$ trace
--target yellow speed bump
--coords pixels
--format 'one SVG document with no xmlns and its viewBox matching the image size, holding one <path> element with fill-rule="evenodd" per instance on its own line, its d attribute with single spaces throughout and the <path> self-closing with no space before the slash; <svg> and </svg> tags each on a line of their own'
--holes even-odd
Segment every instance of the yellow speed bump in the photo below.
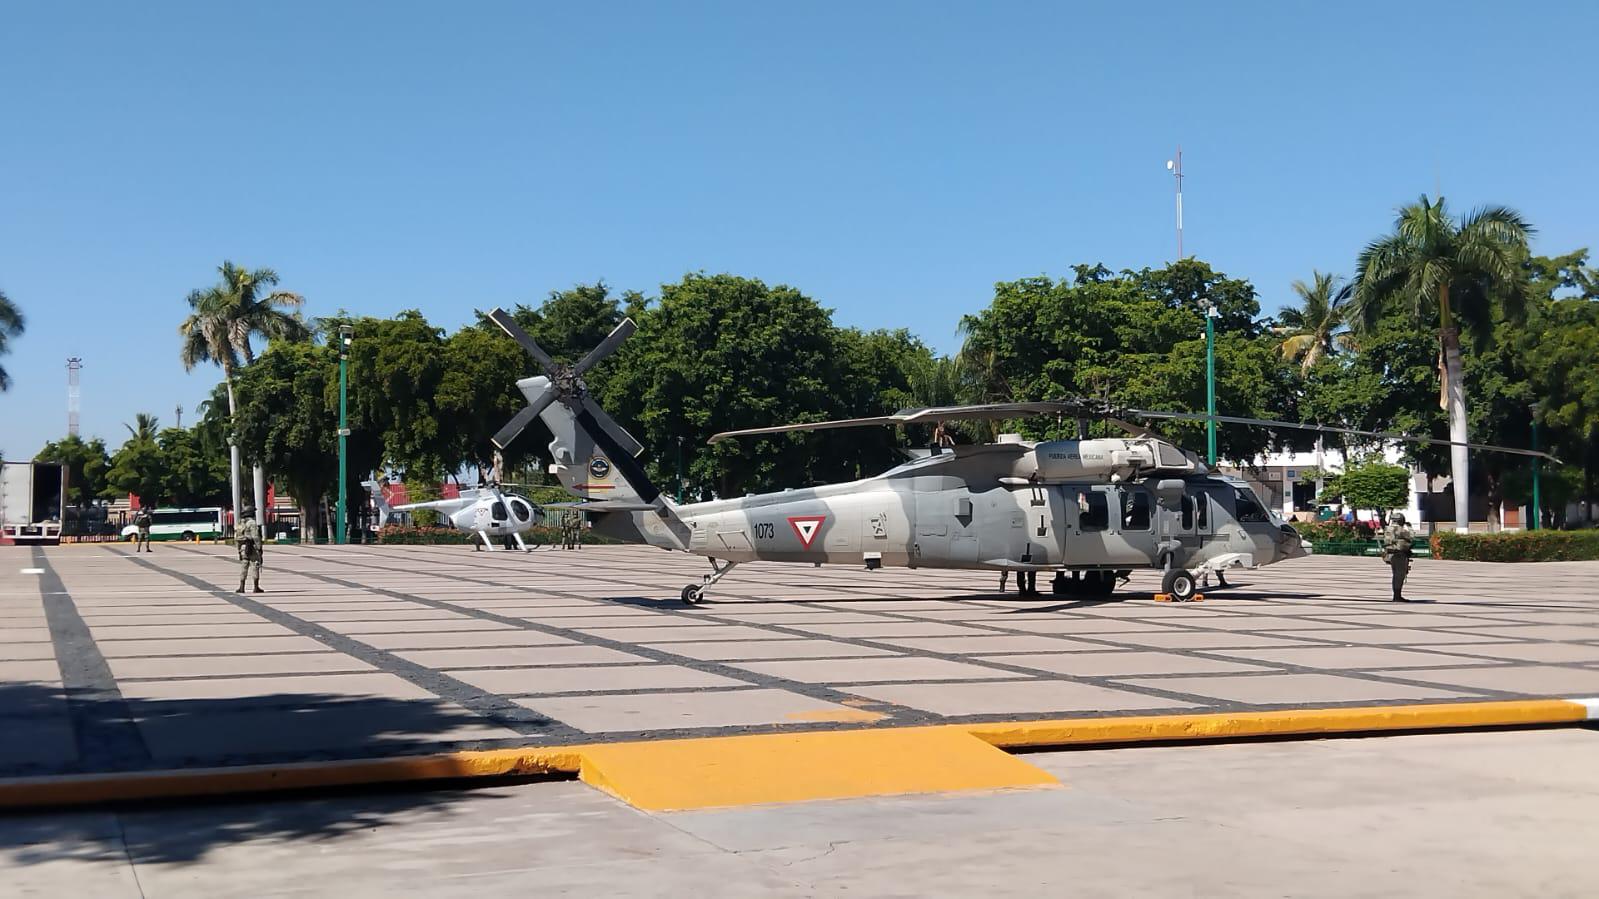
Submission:
<svg viewBox="0 0 1599 899">
<path fill-rule="evenodd" d="M 0 808 L 60 806 L 482 777 L 572 774 L 642 809 L 657 811 L 908 793 L 1056 786 L 1055 778 L 1002 750 L 1093 744 L 1134 744 L 1146 742 L 1560 724 L 1599 720 L 1599 697 L 1586 698 L 1065 719 L 825 731 L 451 752 L 432 755 L 366 760 L 8 779 L 0 779 Z"/>
<path fill-rule="evenodd" d="M 653 811 L 682 810 L 863 796 L 1059 785 L 1053 776 L 953 726 L 776 734 L 659 741 L 591 746 L 585 749 L 581 779 L 641 809 Z"/>
<path fill-rule="evenodd" d="M 1592 713 L 1583 700 L 1550 699 L 1441 704 L 1268 711 L 1246 711 L 1204 714 L 1069 719 L 966 725 L 967 732 L 991 744 L 1007 749 L 1094 743 L 1122 743 L 1296 735 L 1552 724 L 1586 721 Z"/>
</svg>

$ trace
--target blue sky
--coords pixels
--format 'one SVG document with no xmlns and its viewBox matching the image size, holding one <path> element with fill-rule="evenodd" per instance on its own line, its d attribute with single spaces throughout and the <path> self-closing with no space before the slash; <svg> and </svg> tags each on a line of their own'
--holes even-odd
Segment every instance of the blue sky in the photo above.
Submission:
<svg viewBox="0 0 1599 899">
<path fill-rule="evenodd" d="M 28 331 L 2 360 L 15 383 L 0 399 L 0 451 L 19 459 L 65 431 L 65 358 L 83 356 L 83 430 L 119 444 L 135 411 L 191 412 L 217 378 L 215 369 L 182 372 L 176 334 L 188 290 L 211 283 L 221 260 L 276 268 L 314 316 L 342 309 L 379 316 L 414 307 L 448 328 L 468 320 L 473 308 L 540 300 L 548 291 L 595 279 L 648 292 L 691 271 L 732 272 L 798 286 L 856 326 L 910 328 L 938 349 L 953 350 L 958 317 L 986 305 L 993 283 L 1099 260 L 1114 268 L 1160 265 L 1174 256 L 1172 182 L 1163 165 L 1179 142 L 1185 153 L 1186 251 L 1256 285 L 1270 311 L 1314 268 L 1349 273 L 1359 246 L 1388 227 L 1395 207 L 1439 186 L 1458 209 L 1490 201 L 1516 206 L 1541 229 L 1536 248 L 1552 253 L 1595 244 L 1593 165 L 1599 138 L 1591 50 L 1599 8 L 1591 4 L 1307 4 L 819 3 L 813 4 L 11 3 L 0 11 L 0 286 L 28 316 Z"/>
</svg>

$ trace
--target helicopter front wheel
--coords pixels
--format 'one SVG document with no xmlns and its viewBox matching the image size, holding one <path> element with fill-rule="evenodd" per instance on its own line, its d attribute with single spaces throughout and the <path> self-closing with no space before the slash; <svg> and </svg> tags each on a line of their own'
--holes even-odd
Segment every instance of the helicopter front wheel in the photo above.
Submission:
<svg viewBox="0 0 1599 899">
<path fill-rule="evenodd" d="M 1197 594 L 1197 581 L 1195 577 L 1190 571 L 1183 569 L 1172 569 L 1165 572 L 1162 581 L 1162 591 L 1178 601 L 1189 601 Z"/>
<path fill-rule="evenodd" d="M 701 585 L 691 584 L 685 586 L 682 590 L 680 596 L 681 600 L 686 604 L 692 606 L 700 605 L 703 601 L 703 590 Z"/>
</svg>

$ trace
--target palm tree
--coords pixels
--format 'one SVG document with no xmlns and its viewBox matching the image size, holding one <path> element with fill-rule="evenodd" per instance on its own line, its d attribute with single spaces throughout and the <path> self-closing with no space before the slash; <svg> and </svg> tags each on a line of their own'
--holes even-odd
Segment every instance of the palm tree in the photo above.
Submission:
<svg viewBox="0 0 1599 899">
<path fill-rule="evenodd" d="M 155 443 L 159 429 L 157 417 L 153 413 L 136 413 L 135 423 L 123 425 L 130 432 L 130 440 Z"/>
<path fill-rule="evenodd" d="M 227 392 L 230 419 L 236 414 L 237 406 L 232 376 L 241 364 L 254 361 L 252 338 L 305 339 L 310 331 L 295 311 L 304 303 L 300 295 L 285 291 L 265 291 L 278 283 L 278 275 L 271 269 L 246 270 L 226 260 L 218 270 L 221 278 L 217 285 L 191 292 L 187 299 L 192 311 L 178 329 L 183 341 L 180 357 L 187 371 L 203 362 L 214 362 L 222 368 Z M 240 452 L 230 434 L 231 497 L 235 514 L 240 507 Z M 258 510 L 258 516 L 264 516 L 264 510 Z"/>
<path fill-rule="evenodd" d="M 24 320 L 21 314 L 4 293 L 0 291 L 0 356 L 8 351 L 7 345 L 9 338 L 20 336 L 24 329 Z M 9 389 L 10 384 L 9 377 L 4 368 L 0 366 L 0 392 Z"/>
<path fill-rule="evenodd" d="M 1308 285 L 1303 281 L 1295 281 L 1291 286 L 1302 302 L 1299 308 L 1285 307 L 1279 314 L 1279 321 L 1284 326 L 1286 335 L 1279 348 L 1284 358 L 1300 360 L 1302 373 L 1308 373 L 1317 362 L 1329 355 L 1337 348 L 1348 348 L 1350 341 L 1348 331 L 1342 331 L 1347 311 L 1343 304 L 1352 296 L 1355 287 L 1333 274 L 1313 271 L 1312 285 Z"/>
<path fill-rule="evenodd" d="M 1357 327 L 1371 329 L 1384 309 L 1401 303 L 1419 323 L 1437 323 L 1442 360 L 1441 404 L 1448 410 L 1456 529 L 1462 533 L 1469 527 L 1468 450 L 1463 444 L 1469 440 L 1460 334 L 1462 324 L 1483 339 L 1489 334 L 1493 301 L 1500 301 L 1508 313 L 1517 314 L 1525 305 L 1525 281 L 1518 263 L 1534 230 L 1517 212 L 1503 206 L 1480 207 L 1457 221 L 1451 217 L 1441 196 L 1434 203 L 1424 194 L 1418 203 L 1400 209 L 1393 233 L 1370 243 L 1359 256 L 1353 307 Z"/>
</svg>

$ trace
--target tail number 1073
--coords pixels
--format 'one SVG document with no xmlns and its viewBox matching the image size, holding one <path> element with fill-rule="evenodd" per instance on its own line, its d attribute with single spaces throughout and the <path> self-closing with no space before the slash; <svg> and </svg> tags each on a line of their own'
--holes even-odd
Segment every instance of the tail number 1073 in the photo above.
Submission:
<svg viewBox="0 0 1599 899">
<path fill-rule="evenodd" d="M 765 540 L 769 540 L 775 538 L 775 524 L 771 522 L 756 522 L 752 524 L 753 535 L 756 539 Z"/>
</svg>

